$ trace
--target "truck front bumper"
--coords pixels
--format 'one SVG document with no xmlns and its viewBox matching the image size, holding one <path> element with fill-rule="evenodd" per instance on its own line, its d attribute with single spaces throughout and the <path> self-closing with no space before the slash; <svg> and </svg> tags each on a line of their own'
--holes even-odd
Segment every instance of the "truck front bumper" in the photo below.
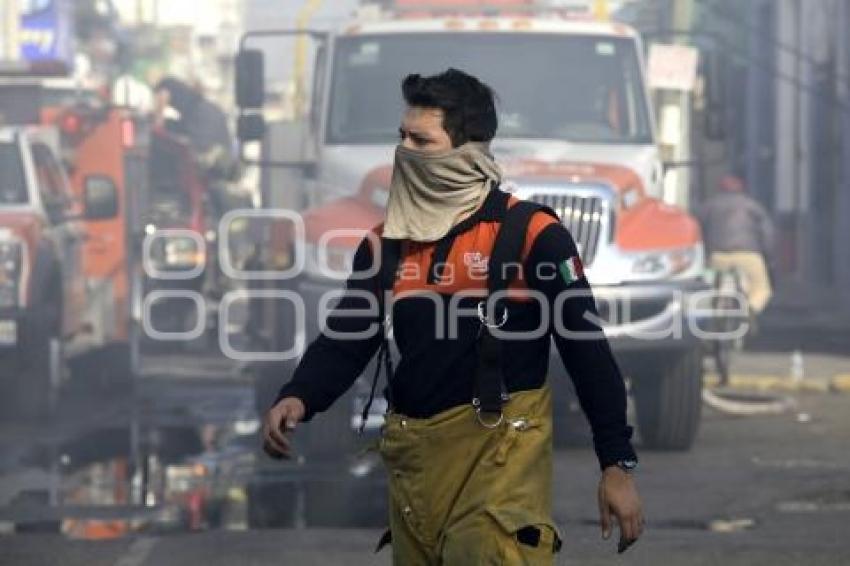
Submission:
<svg viewBox="0 0 850 566">
<path fill-rule="evenodd" d="M 605 334 L 614 352 L 640 352 L 652 350 L 665 350 L 688 349 L 700 343 L 705 331 L 709 330 L 711 301 L 710 286 L 702 279 L 628 284 L 613 286 L 595 286 L 593 290 Z"/>
</svg>

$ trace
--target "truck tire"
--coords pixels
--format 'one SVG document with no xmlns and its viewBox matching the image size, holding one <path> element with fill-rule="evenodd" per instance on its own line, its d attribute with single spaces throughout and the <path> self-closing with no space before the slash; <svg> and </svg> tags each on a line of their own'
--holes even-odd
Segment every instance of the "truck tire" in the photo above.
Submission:
<svg viewBox="0 0 850 566">
<path fill-rule="evenodd" d="M 665 359 L 664 365 L 655 373 L 640 372 L 633 381 L 633 391 L 639 431 L 644 446 L 655 449 L 666 450 L 686 450 L 690 448 L 696 436 L 701 416 L 702 396 L 702 351 L 698 348 L 693 348 L 686 351 L 673 353 Z"/>
</svg>

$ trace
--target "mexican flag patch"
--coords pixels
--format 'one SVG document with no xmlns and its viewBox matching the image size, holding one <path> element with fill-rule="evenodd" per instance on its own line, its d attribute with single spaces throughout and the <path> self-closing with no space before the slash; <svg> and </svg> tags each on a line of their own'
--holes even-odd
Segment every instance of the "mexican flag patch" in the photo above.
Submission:
<svg viewBox="0 0 850 566">
<path fill-rule="evenodd" d="M 573 256 L 563 261 L 559 266 L 559 270 L 566 284 L 569 285 L 573 284 L 584 276 L 583 266 L 581 260 L 578 256 Z"/>
</svg>

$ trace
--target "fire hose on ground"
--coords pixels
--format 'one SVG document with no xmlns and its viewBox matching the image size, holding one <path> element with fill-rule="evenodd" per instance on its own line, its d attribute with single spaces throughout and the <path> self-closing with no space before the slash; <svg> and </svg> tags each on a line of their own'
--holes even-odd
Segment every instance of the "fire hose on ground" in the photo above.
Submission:
<svg viewBox="0 0 850 566">
<path fill-rule="evenodd" d="M 727 414 L 741 416 L 752 416 L 780 414 L 790 411 L 797 405 L 793 397 L 785 395 L 731 390 L 727 388 L 704 388 L 702 394 L 702 399 L 704 404 L 716 410 Z"/>
</svg>

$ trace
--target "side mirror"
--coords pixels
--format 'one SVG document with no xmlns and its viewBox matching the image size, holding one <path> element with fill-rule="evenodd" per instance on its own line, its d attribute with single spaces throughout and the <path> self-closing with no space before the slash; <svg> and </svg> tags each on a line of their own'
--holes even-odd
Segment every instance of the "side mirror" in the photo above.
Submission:
<svg viewBox="0 0 850 566">
<path fill-rule="evenodd" d="M 239 154 L 241 163 L 271 168 L 309 170 L 315 165 L 317 148 L 315 127 L 318 115 L 314 115 L 312 124 L 301 103 L 310 90 L 306 84 L 306 76 L 297 79 L 295 120 L 286 120 L 281 117 L 266 121 L 263 112 L 266 100 L 264 50 L 247 47 L 255 40 L 275 38 L 299 38 L 310 39 L 318 53 L 323 53 L 322 47 L 328 43 L 328 32 L 310 29 L 268 29 L 245 32 L 240 39 L 240 48 L 235 57 L 235 99 L 238 109 L 237 136 L 239 140 Z M 314 102 L 323 90 L 320 80 L 323 76 L 321 69 L 313 75 Z M 248 142 L 259 142 L 259 147 L 252 147 Z M 288 122 L 298 123 L 289 127 Z"/>
<path fill-rule="evenodd" d="M 264 138 L 266 131 L 265 120 L 261 114 L 246 114 L 239 117 L 237 121 L 237 137 L 241 142 L 260 141 Z"/>
<path fill-rule="evenodd" d="M 261 50 L 253 49 L 242 49 L 237 53 L 235 61 L 235 75 L 236 105 L 241 108 L 262 108 L 265 97 L 264 64 L 264 55 Z"/>
<path fill-rule="evenodd" d="M 84 185 L 84 203 L 85 209 L 84 218 L 87 220 L 101 220 L 110 219 L 116 217 L 118 213 L 118 202 L 117 189 L 113 181 L 110 177 L 101 175 L 90 175 L 85 178 Z"/>
</svg>

